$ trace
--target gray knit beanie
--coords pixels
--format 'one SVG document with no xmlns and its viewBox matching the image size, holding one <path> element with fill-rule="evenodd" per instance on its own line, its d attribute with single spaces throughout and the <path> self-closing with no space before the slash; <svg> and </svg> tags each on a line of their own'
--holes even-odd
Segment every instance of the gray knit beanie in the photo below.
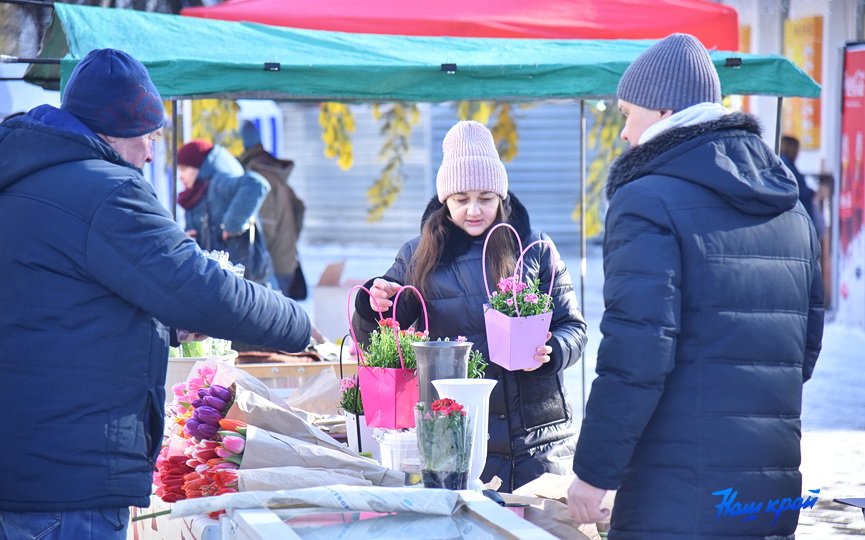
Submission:
<svg viewBox="0 0 865 540">
<path fill-rule="evenodd" d="M 696 104 L 705 102 L 720 103 L 722 98 L 718 74 L 704 46 L 694 37 L 688 34 L 674 33 L 654 44 L 645 51 L 627 68 L 618 85 L 617 98 L 651 110 L 667 110 L 680 111 Z"/>
<path fill-rule="evenodd" d="M 451 128 L 443 139 L 443 160 L 437 174 L 436 184 L 438 199 L 442 203 L 453 193 L 472 191 L 487 191 L 495 193 L 504 199 L 507 195 L 508 181 L 506 170 L 499 156 L 490 130 L 481 123 L 474 121 L 460 121 Z"/>
</svg>

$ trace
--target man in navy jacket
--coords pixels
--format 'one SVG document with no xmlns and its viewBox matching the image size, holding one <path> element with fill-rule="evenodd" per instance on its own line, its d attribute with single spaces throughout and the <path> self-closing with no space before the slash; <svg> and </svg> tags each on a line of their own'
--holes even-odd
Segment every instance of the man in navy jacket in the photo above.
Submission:
<svg viewBox="0 0 865 540">
<path fill-rule="evenodd" d="M 719 77 L 704 47 L 692 36 L 674 33 L 649 48 L 626 70 L 618 86 L 619 108 L 627 118 L 621 137 L 633 145 L 612 166 L 606 187 L 609 202 L 604 243 L 605 302 L 596 378 L 592 386 L 574 460 L 575 479 L 569 490 L 569 509 L 577 522 L 597 522 L 607 515 L 598 506 L 606 490 L 616 490 L 609 538 L 682 540 L 759 539 L 793 539 L 804 497 L 800 472 L 800 415 L 803 383 L 810 378 L 820 349 L 823 329 L 823 297 L 819 241 L 805 209 L 798 201 L 797 181 L 762 140 L 755 118 L 722 108 Z"/>
<path fill-rule="evenodd" d="M 25 534 L 44 539 L 75 538 L 125 538 L 130 506 L 148 507 L 154 463 L 162 442 L 168 348 L 175 328 L 290 351 L 299 351 L 308 344 L 311 324 L 301 308 L 288 298 L 222 270 L 217 262 L 208 258 L 172 219 L 142 175 L 141 168 L 153 159 L 153 142 L 165 123 L 161 98 L 142 64 L 120 50 L 104 49 L 90 52 L 73 70 L 59 109 L 44 104 L 0 125 L 0 340 L 0 402 L 6 433 L 0 440 L 0 539 Z"/>
</svg>

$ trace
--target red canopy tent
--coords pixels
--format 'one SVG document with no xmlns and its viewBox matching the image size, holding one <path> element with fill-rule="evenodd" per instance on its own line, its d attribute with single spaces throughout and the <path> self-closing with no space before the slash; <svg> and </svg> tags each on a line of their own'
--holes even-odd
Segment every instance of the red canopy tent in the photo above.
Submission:
<svg viewBox="0 0 865 540">
<path fill-rule="evenodd" d="M 216 19 L 254 22 L 276 26 L 357 33 L 433 36 L 567 39 L 659 39 L 676 31 L 695 35 L 707 48 L 731 51 L 738 51 L 738 15 L 733 7 L 703 0 L 471 0 L 376 0 L 367 3 L 354 0 L 287 1 L 283 0 L 229 0 L 216 6 L 184 8 L 181 15 Z"/>
</svg>

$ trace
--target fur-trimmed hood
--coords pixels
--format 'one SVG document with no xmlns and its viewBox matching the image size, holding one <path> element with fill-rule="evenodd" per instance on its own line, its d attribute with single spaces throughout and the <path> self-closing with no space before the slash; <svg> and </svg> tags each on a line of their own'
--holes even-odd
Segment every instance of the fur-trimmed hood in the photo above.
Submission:
<svg viewBox="0 0 865 540">
<path fill-rule="evenodd" d="M 756 118 L 744 113 L 736 112 L 708 122 L 672 129 L 645 143 L 627 150 L 612 164 L 605 192 L 609 200 L 621 188 L 631 182 L 652 175 L 660 175 L 678 178 L 701 185 L 715 192 L 722 198 L 745 213 L 757 215 L 774 215 L 792 208 L 798 199 L 798 186 L 794 177 L 783 165 L 781 161 L 760 138 L 762 130 Z"/>
<path fill-rule="evenodd" d="M 439 264 L 447 264 L 451 262 L 457 257 L 468 252 L 474 243 L 483 241 L 483 237 L 474 237 L 469 235 L 463 230 L 448 220 L 445 230 L 446 234 L 443 244 L 444 247 Z M 509 224 L 513 226 L 519 234 L 524 246 L 530 242 L 531 230 L 530 219 L 527 210 L 513 193 L 508 192 L 508 196 L 503 202 L 510 210 Z M 431 214 L 445 205 L 434 195 L 430 200 L 423 214 L 421 222 L 421 230 Z"/>
</svg>

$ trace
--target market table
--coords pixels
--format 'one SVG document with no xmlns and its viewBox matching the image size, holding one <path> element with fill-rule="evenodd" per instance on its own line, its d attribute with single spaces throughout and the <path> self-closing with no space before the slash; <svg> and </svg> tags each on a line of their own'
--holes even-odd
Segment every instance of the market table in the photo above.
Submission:
<svg viewBox="0 0 865 540">
<path fill-rule="evenodd" d="M 374 540 L 378 538 L 409 538 L 421 540 L 468 538 L 475 540 L 555 540 L 555 536 L 521 518 L 477 492 L 464 490 L 457 492 L 462 503 L 451 516 L 433 515 L 414 512 L 378 513 L 355 511 L 341 511 L 312 507 L 300 507 L 280 509 L 258 508 L 230 509 L 217 520 L 202 515 L 177 519 L 165 515 L 134 522 L 127 538 L 137 540 L 176 539 L 197 540 L 334 539 L 349 540 L 353 539 Z M 154 504 L 147 510 L 134 509 L 133 517 L 161 511 L 172 507 L 154 497 Z M 416 491 L 423 488 L 406 487 L 401 489 Z"/>
</svg>

